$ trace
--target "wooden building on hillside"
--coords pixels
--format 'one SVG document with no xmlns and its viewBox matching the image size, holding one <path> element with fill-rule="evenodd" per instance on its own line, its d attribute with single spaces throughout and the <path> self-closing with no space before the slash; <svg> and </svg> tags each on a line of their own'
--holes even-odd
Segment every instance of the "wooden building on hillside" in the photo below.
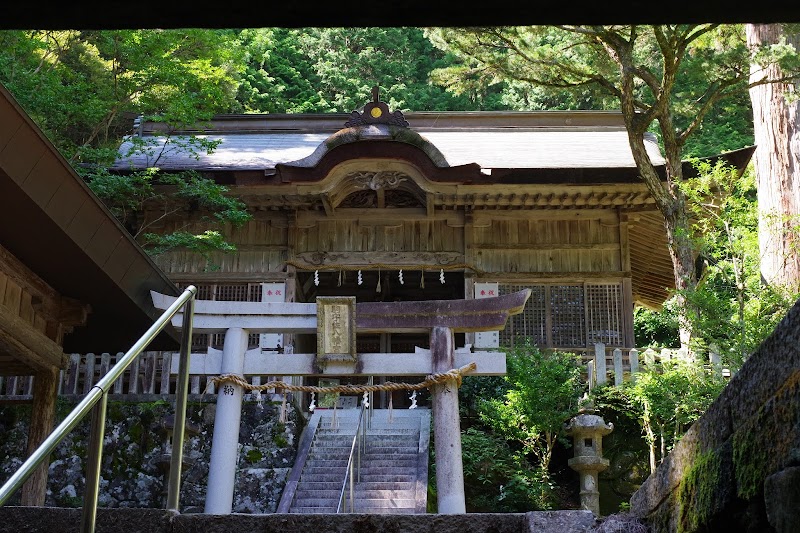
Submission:
<svg viewBox="0 0 800 533">
<path fill-rule="evenodd" d="M 382 301 L 477 298 L 532 288 L 524 313 L 513 317 L 506 329 L 496 334 L 467 334 L 456 342 L 480 347 L 507 346 L 526 336 L 539 346 L 581 352 L 603 343 L 609 348 L 633 348 L 633 306 L 660 307 L 674 284 L 662 218 L 635 167 L 621 113 L 598 111 L 508 112 L 392 112 L 375 92 L 373 101 L 351 114 L 223 115 L 195 130 L 167 131 L 162 124 L 138 121 L 133 135 L 150 150 L 129 155 L 131 139 L 122 146 L 114 170 L 122 173 L 151 166 L 167 171 L 192 169 L 230 188 L 231 193 L 245 202 L 255 217 L 244 226 L 226 232 L 238 251 L 213 257 L 213 269 L 195 253 L 176 251 L 157 257 L 156 262 L 176 283 L 198 285 L 200 298 L 313 302 L 317 296 L 356 296 L 358 301 Z M 386 334 L 358 337 L 358 352 L 407 352 L 429 341 L 412 335 Z M 176 149 L 176 138 L 192 134 L 220 143 L 212 153 L 196 155 Z M 164 233 L 189 225 L 195 231 L 206 229 L 202 212 L 196 209 L 159 226 Z M 261 338 L 263 348 L 292 344 L 295 351 L 314 352 L 314 338 Z M 663 170 L 664 161 L 654 136 L 646 140 L 653 161 Z M 213 336 L 196 340 L 198 346 L 222 342 Z"/>
<path fill-rule="evenodd" d="M 128 351 L 162 313 L 154 307 L 150 294 L 151 290 L 177 295 L 178 290 L 91 191 L 20 106 L 6 88 L 0 85 L 0 387 L 8 398 L 16 393 L 7 389 L 9 381 L 18 382 L 18 376 L 33 376 L 32 391 L 20 391 L 33 400 L 27 446 L 28 455 L 34 451 L 53 430 L 60 373 L 67 365 L 66 352 Z M 26 505 L 44 505 L 48 465 L 42 465 L 22 487 L 21 502 Z M 178 349 L 178 334 L 170 328 L 150 345 L 152 349 Z"/>
</svg>

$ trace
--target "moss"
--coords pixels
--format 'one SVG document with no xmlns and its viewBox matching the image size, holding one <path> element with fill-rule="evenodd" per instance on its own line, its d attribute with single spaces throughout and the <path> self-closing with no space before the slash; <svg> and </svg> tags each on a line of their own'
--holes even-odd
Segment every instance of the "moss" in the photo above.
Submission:
<svg viewBox="0 0 800 533">
<path fill-rule="evenodd" d="M 252 464 L 257 463 L 262 460 L 263 456 L 262 452 L 256 449 L 252 449 L 247 452 L 246 457 L 248 461 Z"/>
<path fill-rule="evenodd" d="M 274 444 L 280 448 L 284 448 L 288 446 L 288 441 L 284 435 L 279 434 L 275 435 L 274 435 L 272 439 Z"/>
<path fill-rule="evenodd" d="M 763 489 L 763 483 L 767 476 L 776 471 L 791 457 L 796 446 L 795 440 L 795 432 L 786 430 L 795 426 L 800 418 L 800 408 L 797 403 L 800 398 L 800 371 L 795 371 L 788 378 L 774 396 L 765 403 L 751 419 L 737 429 L 733 436 L 733 460 L 738 497 L 750 499 L 760 494 Z"/>
<path fill-rule="evenodd" d="M 685 532 L 698 531 L 701 526 L 708 524 L 714 513 L 716 499 L 715 492 L 719 489 L 722 475 L 722 460 L 718 454 L 712 451 L 697 456 L 693 464 L 685 473 L 678 489 L 678 501 L 679 517 L 678 532 Z"/>
</svg>

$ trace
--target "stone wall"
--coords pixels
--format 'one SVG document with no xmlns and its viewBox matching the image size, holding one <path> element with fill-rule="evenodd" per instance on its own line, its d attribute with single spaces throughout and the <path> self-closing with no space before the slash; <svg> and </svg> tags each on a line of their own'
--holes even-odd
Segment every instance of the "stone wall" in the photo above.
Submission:
<svg viewBox="0 0 800 533">
<path fill-rule="evenodd" d="M 174 413 L 173 404 L 164 400 L 124 402 L 109 399 L 108 406 L 98 508 L 165 508 L 169 461 L 169 438 L 172 433 L 168 420 Z M 303 421 L 300 415 L 289 410 L 287 424 L 278 423 L 280 404 L 244 402 L 239 440 L 239 456 L 233 507 L 234 513 L 274 513 L 285 482 L 294 461 L 297 442 Z M 204 507 L 216 403 L 190 400 L 187 411 L 187 427 L 180 501 L 182 513 L 202 512 Z M 84 473 L 90 415 L 59 444 L 50 459 L 49 480 L 45 505 L 55 507 L 81 507 L 84 487 Z M 28 405 L 0 407 L 0 478 L 8 479 L 25 458 L 25 445 L 30 409 Z M 74 407 L 74 403 L 59 401 L 58 422 Z M 19 490 L 7 504 L 19 504 Z"/>
<path fill-rule="evenodd" d="M 746 362 L 703 416 L 693 425 L 660 466 L 631 498 L 632 512 L 649 523 L 654 532 L 800 532 L 800 302 L 798 302 L 770 336 Z"/>
</svg>

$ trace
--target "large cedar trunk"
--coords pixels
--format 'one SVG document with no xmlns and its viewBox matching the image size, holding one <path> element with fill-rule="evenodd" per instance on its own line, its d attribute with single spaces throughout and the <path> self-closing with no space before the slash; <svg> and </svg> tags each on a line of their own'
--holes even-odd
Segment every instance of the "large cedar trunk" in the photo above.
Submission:
<svg viewBox="0 0 800 533">
<path fill-rule="evenodd" d="M 787 94 L 796 92 L 796 87 L 785 83 L 770 83 L 751 87 L 750 93 L 753 109 L 756 150 L 754 156 L 757 183 L 759 214 L 759 240 L 762 276 L 767 283 L 784 286 L 796 291 L 800 285 L 800 261 L 798 231 L 800 207 L 800 121 L 799 104 L 787 101 Z M 747 43 L 750 47 L 777 43 L 784 34 L 781 24 L 746 24 Z M 754 64 L 751 68 L 751 83 L 765 77 L 778 78 L 782 75 L 778 66 L 771 66 L 765 70 Z M 800 39 L 799 35 L 786 35 L 788 41 L 796 46 Z"/>
</svg>

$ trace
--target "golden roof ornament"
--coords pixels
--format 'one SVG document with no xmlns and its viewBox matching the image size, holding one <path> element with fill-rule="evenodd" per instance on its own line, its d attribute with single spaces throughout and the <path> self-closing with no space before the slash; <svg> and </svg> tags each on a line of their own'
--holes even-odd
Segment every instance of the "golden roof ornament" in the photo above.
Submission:
<svg viewBox="0 0 800 533">
<path fill-rule="evenodd" d="M 385 102 L 380 101 L 379 96 L 379 87 L 375 85 L 372 89 L 372 94 L 373 100 L 365 105 L 362 113 L 355 111 L 352 112 L 350 118 L 344 125 L 346 127 L 354 127 L 378 124 L 383 124 L 404 127 L 409 127 L 409 124 L 404 117 L 401 111 L 397 110 L 391 113 Z"/>
</svg>

